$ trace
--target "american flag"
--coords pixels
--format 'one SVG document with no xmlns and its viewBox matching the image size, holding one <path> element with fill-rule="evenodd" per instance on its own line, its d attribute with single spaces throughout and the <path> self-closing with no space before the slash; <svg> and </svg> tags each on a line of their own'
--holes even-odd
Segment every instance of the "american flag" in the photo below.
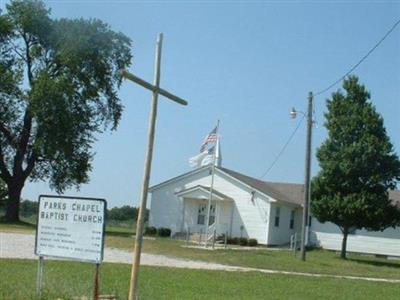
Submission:
<svg viewBox="0 0 400 300">
<path fill-rule="evenodd" d="M 207 144 L 212 142 L 216 142 L 217 140 L 217 127 L 215 127 L 205 138 L 201 146 L 200 151 L 201 152 L 203 152 L 205 149 Z"/>
</svg>

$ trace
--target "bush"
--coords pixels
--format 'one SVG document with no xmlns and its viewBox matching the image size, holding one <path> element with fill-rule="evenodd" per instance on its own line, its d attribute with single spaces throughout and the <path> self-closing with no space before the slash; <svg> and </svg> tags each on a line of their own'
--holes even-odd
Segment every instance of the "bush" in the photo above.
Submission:
<svg viewBox="0 0 400 300">
<path fill-rule="evenodd" d="M 248 239 L 243 237 L 239 238 L 239 245 L 243 246 L 247 246 L 248 243 Z"/>
<path fill-rule="evenodd" d="M 26 217 L 28 218 L 32 216 L 36 216 L 38 212 L 39 207 L 39 203 L 35 201 L 23 200 L 20 204 L 20 214 L 22 217 Z"/>
<path fill-rule="evenodd" d="M 107 218 L 108 220 L 121 221 L 136 221 L 138 217 L 139 208 L 129 206 L 125 205 L 121 207 L 116 207 L 107 210 Z M 144 217 L 144 221 L 147 222 L 148 220 L 149 215 L 149 211 L 150 210 L 146 209 Z"/>
<path fill-rule="evenodd" d="M 227 239 L 227 243 L 230 244 L 236 245 L 239 244 L 239 238 L 235 237 L 228 237 Z"/>
<path fill-rule="evenodd" d="M 165 228 L 161 227 L 157 229 L 157 235 L 161 237 L 170 237 L 171 233 L 171 229 L 167 228 Z"/>
<path fill-rule="evenodd" d="M 155 227 L 149 226 L 151 227 L 146 227 L 145 230 L 144 234 L 147 235 L 148 235 L 152 236 L 157 234 L 157 229 Z"/>
<path fill-rule="evenodd" d="M 251 238 L 249 239 L 248 240 L 248 246 L 253 247 L 258 245 L 258 243 L 257 239 Z"/>
<path fill-rule="evenodd" d="M 225 234 L 220 234 L 222 235 L 218 235 L 216 238 L 216 241 L 220 241 L 224 242 L 225 240 Z"/>
</svg>

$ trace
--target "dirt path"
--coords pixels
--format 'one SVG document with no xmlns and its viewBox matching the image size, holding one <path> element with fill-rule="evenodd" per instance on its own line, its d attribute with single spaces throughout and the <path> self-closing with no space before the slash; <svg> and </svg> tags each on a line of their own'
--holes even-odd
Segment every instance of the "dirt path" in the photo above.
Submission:
<svg viewBox="0 0 400 300">
<path fill-rule="evenodd" d="M 346 276 L 297 272 L 283 271 L 232 266 L 178 258 L 168 257 L 163 255 L 159 255 L 143 253 L 141 257 L 141 265 L 182 268 L 217 270 L 229 271 L 252 272 L 258 272 L 268 274 L 279 274 L 312 277 L 322 277 L 344 279 L 360 280 L 378 282 L 400 283 L 399 279 L 370 278 L 366 277 Z M 34 252 L 35 236 L 31 234 L 19 233 L 8 233 L 0 232 L 0 258 L 38 259 Z M 132 253 L 114 248 L 105 248 L 104 253 L 104 261 L 116 263 L 132 263 Z"/>
</svg>

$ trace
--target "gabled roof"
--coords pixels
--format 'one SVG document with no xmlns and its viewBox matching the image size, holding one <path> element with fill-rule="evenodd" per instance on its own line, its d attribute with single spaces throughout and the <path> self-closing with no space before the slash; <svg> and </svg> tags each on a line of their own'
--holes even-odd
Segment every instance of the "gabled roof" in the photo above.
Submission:
<svg viewBox="0 0 400 300">
<path fill-rule="evenodd" d="M 287 202 L 292 204 L 301 205 L 303 204 L 303 184 L 286 183 L 270 182 L 263 181 L 240 173 L 229 169 L 220 167 L 219 169 L 231 176 L 255 189 L 265 194 L 270 196 L 276 200 L 281 201 Z"/>
<path fill-rule="evenodd" d="M 162 182 L 150 187 L 149 190 L 149 192 L 151 192 L 156 189 L 160 187 L 169 183 L 185 177 L 189 176 L 193 174 L 198 173 L 206 169 L 210 168 L 210 166 L 209 165 L 198 168 L 185 173 L 178 176 L 174 177 Z"/>
<path fill-rule="evenodd" d="M 238 172 L 225 168 L 220 167 L 216 167 L 217 170 L 237 180 L 261 193 L 271 197 L 278 201 L 282 201 L 297 205 L 301 205 L 303 202 L 303 184 L 283 183 L 265 182 L 252 177 L 247 176 Z M 193 170 L 153 186 L 150 188 L 150 192 L 164 185 L 179 179 L 186 177 L 204 170 L 212 166 L 206 166 L 201 168 Z"/>
<path fill-rule="evenodd" d="M 297 205 L 302 205 L 304 200 L 304 185 L 302 184 L 291 183 L 271 182 L 263 181 L 226 168 L 220 167 L 215 167 L 220 171 L 232 177 L 246 185 L 264 194 L 273 198 L 278 201 L 281 201 Z M 204 166 L 206 167 L 199 168 L 183 174 L 156 185 L 150 188 L 150 192 L 151 191 L 160 186 L 176 180 L 196 173 L 211 167 L 212 166 Z M 389 198 L 396 204 L 400 206 L 400 190 L 389 190 Z M 205 188 L 209 190 L 209 187 L 201 186 Z"/>
</svg>

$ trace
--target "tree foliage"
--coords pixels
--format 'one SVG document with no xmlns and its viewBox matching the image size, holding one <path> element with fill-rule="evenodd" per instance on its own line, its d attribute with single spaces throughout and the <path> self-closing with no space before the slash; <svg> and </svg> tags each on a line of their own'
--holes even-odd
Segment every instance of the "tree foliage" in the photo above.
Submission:
<svg viewBox="0 0 400 300">
<path fill-rule="evenodd" d="M 352 229 L 383 230 L 388 227 L 397 225 L 400 221 L 400 209 L 389 198 L 388 190 L 395 188 L 397 182 L 400 178 L 400 162 L 387 135 L 384 125 L 383 119 L 377 112 L 370 100 L 370 94 L 363 85 L 359 84 L 357 77 L 352 76 L 343 81 L 344 92 L 339 91 L 332 94 L 332 98 L 327 100 L 327 109 L 325 126 L 328 131 L 328 137 L 317 151 L 317 156 L 321 170 L 312 182 L 312 200 L 311 207 L 313 215 L 321 222 L 332 222 L 340 228 L 343 234 L 342 257 L 345 259 L 347 236 Z"/>
<path fill-rule="evenodd" d="M 0 208 L 4 205 L 5 205 L 7 194 L 7 189 L 6 185 L 2 179 L 0 179 Z"/>
<path fill-rule="evenodd" d="M 138 214 L 139 208 L 126 205 L 119 207 L 115 207 L 107 211 L 107 217 L 108 221 L 136 221 L 138 217 Z M 148 219 L 149 211 L 150 210 L 146 209 L 145 216 L 145 221 L 149 220 Z"/>
<path fill-rule="evenodd" d="M 116 129 L 123 108 L 116 92 L 122 82 L 118 70 L 129 66 L 131 59 L 129 38 L 122 34 L 112 31 L 108 25 L 98 19 L 51 19 L 49 10 L 42 1 L 28 0 L 16 0 L 6 5 L 6 12 L 0 15 L 0 177 L 7 183 L 9 194 L 7 213 L 10 219 L 18 218 L 18 205 L 21 192 L 26 180 L 48 180 L 52 188 L 59 193 L 69 187 L 88 182 L 88 173 L 91 169 L 91 161 L 94 154 L 91 148 L 97 134 L 109 128 Z"/>
<path fill-rule="evenodd" d="M 20 216 L 28 218 L 33 216 L 37 216 L 39 208 L 39 202 L 35 201 L 26 200 L 22 200 L 21 202 L 20 209 Z"/>
</svg>

